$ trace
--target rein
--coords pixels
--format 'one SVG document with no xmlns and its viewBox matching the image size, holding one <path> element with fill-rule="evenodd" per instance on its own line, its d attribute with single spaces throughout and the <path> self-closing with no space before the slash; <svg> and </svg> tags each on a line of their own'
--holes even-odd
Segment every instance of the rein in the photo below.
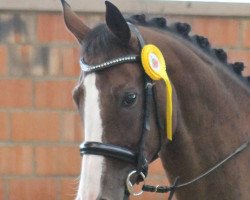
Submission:
<svg viewBox="0 0 250 200">
<path fill-rule="evenodd" d="M 225 163 L 232 158 L 243 151 L 249 146 L 250 142 L 246 142 L 239 147 L 233 152 L 221 161 L 205 172 L 193 179 L 189 181 L 183 183 L 179 183 L 179 178 L 181 177 L 176 177 L 174 184 L 170 186 L 158 186 L 160 185 L 154 186 L 144 184 L 142 188 L 142 191 L 149 192 L 163 193 L 167 193 L 170 192 L 170 194 L 168 200 L 171 200 L 175 191 L 178 189 L 188 186 L 196 182 L 209 175 L 224 164 Z"/>
<path fill-rule="evenodd" d="M 148 170 L 148 164 L 157 158 L 159 152 L 161 148 L 161 142 L 152 160 L 148 161 L 145 154 L 145 141 L 146 137 L 150 130 L 150 119 L 151 109 L 154 108 L 155 110 L 157 124 L 159 132 L 159 141 L 160 139 L 160 132 L 163 128 L 161 126 L 159 118 L 158 110 L 156 102 L 156 92 L 154 89 L 154 85 L 153 80 L 158 80 L 157 77 L 154 79 L 145 72 L 144 79 L 145 92 L 144 105 L 142 131 L 141 137 L 139 143 L 139 148 L 137 152 L 131 150 L 123 147 L 112 144 L 107 144 L 91 141 L 84 142 L 80 146 L 80 153 L 82 157 L 84 154 L 95 155 L 100 155 L 113 158 L 130 163 L 137 166 L 136 170 L 130 172 L 127 177 L 126 183 L 127 189 L 125 193 L 134 195 L 135 196 L 141 195 L 144 191 L 149 192 L 166 193 L 170 192 L 169 198 L 167 199 L 171 200 L 176 190 L 190 185 L 205 177 L 209 175 L 229 160 L 244 150 L 249 146 L 249 142 L 245 143 L 238 148 L 232 153 L 220 162 L 208 170 L 204 173 L 193 179 L 187 182 L 179 183 L 179 177 L 176 178 L 174 184 L 170 186 L 156 186 L 146 185 L 145 182 Z M 129 55 L 117 58 L 116 58 L 97 65 L 90 65 L 86 64 L 82 57 L 80 61 L 81 69 L 85 72 L 89 73 L 105 69 L 120 64 L 134 62 L 141 62 L 141 56 L 137 55 Z M 130 29 L 137 37 L 140 47 L 140 51 L 145 46 L 145 42 L 140 33 L 138 29 L 132 24 L 128 23 Z M 133 185 L 130 179 L 136 175 L 137 177 L 136 182 L 138 183 L 143 181 L 144 183 L 141 191 L 137 193 L 134 192 Z M 171 87 L 168 77 L 162 75 L 162 77 L 166 83 L 166 86 Z M 168 132 L 168 138 L 172 141 L 171 128 Z M 168 97 L 172 95 L 171 93 L 168 93 Z M 167 125 L 171 124 L 172 127 L 172 122 Z M 171 122 L 173 121 L 166 121 Z"/>
</svg>

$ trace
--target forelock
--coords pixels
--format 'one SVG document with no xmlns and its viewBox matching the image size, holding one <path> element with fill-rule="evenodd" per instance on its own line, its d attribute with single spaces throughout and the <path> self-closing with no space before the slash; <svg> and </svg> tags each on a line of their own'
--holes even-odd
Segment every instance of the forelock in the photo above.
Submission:
<svg viewBox="0 0 250 200">
<path fill-rule="evenodd" d="M 117 37 L 110 31 L 106 25 L 107 24 L 100 24 L 91 30 L 87 35 L 84 41 L 83 46 L 84 54 L 88 57 L 103 55 L 105 54 L 105 57 L 110 58 L 112 58 L 113 53 L 119 51 L 126 53 L 129 51 L 130 47 L 125 45 L 121 43 Z"/>
</svg>

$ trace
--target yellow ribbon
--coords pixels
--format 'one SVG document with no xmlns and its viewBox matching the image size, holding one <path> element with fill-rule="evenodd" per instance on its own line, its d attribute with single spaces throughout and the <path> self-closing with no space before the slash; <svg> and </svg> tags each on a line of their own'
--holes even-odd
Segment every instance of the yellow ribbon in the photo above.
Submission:
<svg viewBox="0 0 250 200">
<path fill-rule="evenodd" d="M 167 133 L 167 137 L 171 142 L 172 140 L 172 88 L 168 75 L 166 71 L 166 67 L 165 60 L 160 50 L 155 45 L 149 44 L 143 47 L 141 54 L 141 59 L 143 67 L 145 71 L 150 78 L 154 80 L 159 80 L 163 79 L 165 81 L 166 87 L 166 117 Z"/>
</svg>

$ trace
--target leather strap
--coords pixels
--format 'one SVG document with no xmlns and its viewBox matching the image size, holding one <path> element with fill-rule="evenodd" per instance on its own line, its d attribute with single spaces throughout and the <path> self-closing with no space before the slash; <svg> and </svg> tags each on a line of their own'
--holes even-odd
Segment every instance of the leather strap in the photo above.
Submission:
<svg viewBox="0 0 250 200">
<path fill-rule="evenodd" d="M 141 49 L 145 46 L 145 42 L 142 36 L 139 31 L 135 25 L 129 22 L 126 23 L 128 24 L 130 29 L 136 36 L 139 42 L 140 48 Z"/>
<path fill-rule="evenodd" d="M 150 119 L 151 111 L 153 96 L 152 97 L 153 93 L 152 91 L 153 85 L 151 80 L 146 74 L 144 79 L 145 88 L 144 107 L 143 111 L 144 109 L 143 117 L 144 115 L 143 121 L 142 132 L 140 142 L 137 167 L 137 172 L 139 175 L 141 171 L 145 176 L 147 176 L 148 170 L 148 165 L 149 163 L 146 157 L 145 152 L 145 148 L 146 138 L 150 130 Z M 140 176 L 138 176 L 138 182 L 142 181 Z"/>
<path fill-rule="evenodd" d="M 85 154 L 96 155 L 100 155 L 109 157 L 117 159 L 123 161 L 128 162 L 135 165 L 137 164 L 137 154 L 130 150 L 129 149 L 118 146 L 112 144 L 108 144 L 97 142 L 85 142 L 80 145 L 80 153 L 82 157 Z"/>
<path fill-rule="evenodd" d="M 247 141 L 247 142 L 238 147 L 238 148 L 225 158 L 221 161 L 205 172 L 197 177 L 187 182 L 181 183 L 179 183 L 179 177 L 176 178 L 174 184 L 170 186 L 159 186 L 143 185 L 143 186 L 142 190 L 146 192 L 169 193 L 167 192 L 170 192 L 169 200 L 171 200 L 172 197 L 174 192 L 178 189 L 188 186 L 204 178 L 212 173 L 232 158 L 247 149 L 247 147 L 250 147 L 250 141 Z"/>
<path fill-rule="evenodd" d="M 117 58 L 110 60 L 100 64 L 94 65 L 90 65 L 86 64 L 83 58 L 80 59 L 80 65 L 81 69 L 85 72 L 93 72 L 101 70 L 117 65 L 125 63 L 138 62 L 140 62 L 140 56 L 138 55 L 129 55 L 127 56 L 117 57 Z"/>
</svg>

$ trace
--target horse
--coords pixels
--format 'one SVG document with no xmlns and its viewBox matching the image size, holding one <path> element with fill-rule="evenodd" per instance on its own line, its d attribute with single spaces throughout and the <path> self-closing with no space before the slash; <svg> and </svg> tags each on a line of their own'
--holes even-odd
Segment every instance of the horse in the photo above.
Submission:
<svg viewBox="0 0 250 200">
<path fill-rule="evenodd" d="M 91 29 L 74 13 L 66 1 L 61 0 L 65 24 L 69 30 L 77 39 L 81 48 L 81 71 L 79 80 L 73 92 L 73 98 L 80 114 L 84 126 L 85 140 L 80 149 L 83 155 L 79 187 L 76 200 L 88 199 L 108 200 L 117 199 L 129 199 L 129 193 L 133 193 L 133 184 L 143 181 L 147 174 L 147 167 L 155 158 L 160 157 L 168 179 L 174 184 L 168 188 L 174 198 L 179 200 L 218 199 L 233 200 L 237 199 L 246 200 L 250 198 L 250 151 L 248 147 L 250 135 L 250 90 L 246 80 L 240 75 L 244 65 L 239 62 L 232 64 L 227 63 L 227 55 L 222 49 L 213 49 L 207 39 L 201 36 L 190 36 L 190 25 L 183 23 L 178 23 L 169 26 L 164 18 L 154 18 L 148 21 L 144 15 L 135 15 L 126 20 L 118 8 L 106 0 L 106 22 Z M 152 78 L 154 74 L 146 73 L 142 60 L 149 63 L 148 70 L 152 70 L 156 61 L 156 69 L 162 57 L 167 62 L 163 71 L 165 79 Z M 149 48 L 151 58 L 142 58 L 142 52 L 148 44 L 152 44 L 159 50 L 160 54 Z M 178 187 L 182 183 L 200 175 L 197 181 Z M 151 188 L 155 193 L 165 189 L 161 186 Z M 224 159 L 229 154 L 232 158 L 215 166 L 215 164 Z M 170 85 L 167 85 L 165 78 L 169 80 Z M 171 91 L 165 89 L 171 85 Z M 166 98 L 171 100 L 166 104 Z M 202 174 L 209 169 L 208 173 Z"/>
</svg>

